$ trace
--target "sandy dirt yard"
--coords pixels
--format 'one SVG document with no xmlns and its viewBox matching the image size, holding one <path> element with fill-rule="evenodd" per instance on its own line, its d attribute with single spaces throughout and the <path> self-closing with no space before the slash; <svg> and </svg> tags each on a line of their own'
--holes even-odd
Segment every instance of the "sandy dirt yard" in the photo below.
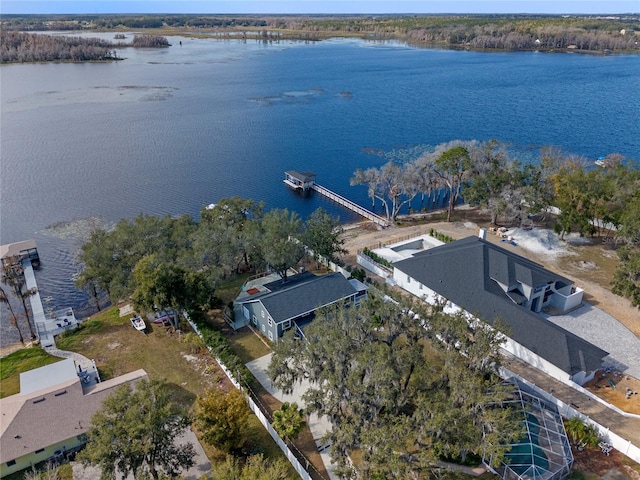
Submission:
<svg viewBox="0 0 640 480">
<path fill-rule="evenodd" d="M 640 338 L 640 309 L 633 307 L 629 300 L 611 293 L 609 286 L 617 261 L 617 257 L 611 245 L 603 242 L 602 238 L 586 239 L 572 234 L 564 241 L 559 240 L 557 234 L 550 230 L 536 225 L 532 230 L 510 229 L 505 233 L 515 241 L 515 246 L 495 233 L 487 231 L 487 239 L 491 242 L 540 264 L 546 268 L 574 280 L 577 287 L 584 288 L 586 301 L 612 315 L 636 335 Z M 402 226 L 379 229 L 369 222 L 360 223 L 346 226 L 344 234 L 345 246 L 349 253 L 343 258 L 348 264 L 356 265 L 356 253 L 367 247 L 371 249 L 390 244 L 415 236 L 428 233 L 431 228 L 457 239 L 473 235 L 478 235 L 480 227 L 490 228 L 488 219 L 478 215 L 475 210 L 462 207 L 458 211 L 459 221 L 449 222 L 436 221 L 430 222 L 428 215 L 418 219 L 406 217 L 400 219 Z"/>
</svg>

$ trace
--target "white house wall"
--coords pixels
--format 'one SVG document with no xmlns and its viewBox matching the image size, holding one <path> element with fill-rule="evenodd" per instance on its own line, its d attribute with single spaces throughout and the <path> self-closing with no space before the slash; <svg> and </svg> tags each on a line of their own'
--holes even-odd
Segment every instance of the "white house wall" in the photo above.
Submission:
<svg viewBox="0 0 640 480">
<path fill-rule="evenodd" d="M 366 269 L 381 277 L 386 279 L 390 276 L 389 272 L 379 266 L 368 257 L 362 254 L 358 253 L 357 256 L 357 263 L 362 266 Z"/>
<path fill-rule="evenodd" d="M 571 376 L 567 373 L 528 349 L 509 337 L 505 337 L 505 342 L 502 346 L 504 350 L 553 377 L 565 383 L 571 382 Z M 397 269 L 394 269 L 394 279 L 401 288 L 430 304 L 435 304 L 442 297 L 413 278 L 407 276 L 407 274 Z M 457 305 L 448 301 L 444 309 L 445 313 L 453 314 L 462 311 L 470 318 L 475 318 L 474 316 Z"/>
<path fill-rule="evenodd" d="M 583 294 L 583 290 L 579 288 L 576 288 L 576 291 L 567 295 L 558 292 L 551 295 L 550 303 L 553 307 L 558 309 L 563 312 L 570 310 L 578 306 L 582 303 Z"/>
</svg>

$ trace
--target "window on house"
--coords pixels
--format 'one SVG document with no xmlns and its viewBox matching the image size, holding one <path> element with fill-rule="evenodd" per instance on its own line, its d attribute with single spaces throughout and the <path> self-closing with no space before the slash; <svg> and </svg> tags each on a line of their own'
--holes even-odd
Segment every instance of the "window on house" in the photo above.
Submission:
<svg viewBox="0 0 640 480">
<path fill-rule="evenodd" d="M 268 324 L 271 328 L 273 325 L 273 320 L 269 315 L 268 320 Z"/>
<path fill-rule="evenodd" d="M 291 320 L 286 320 L 282 325 L 282 331 L 287 330 L 291 328 Z"/>
<path fill-rule="evenodd" d="M 254 325 L 258 325 L 257 318 L 255 314 L 252 317 L 252 322 Z"/>
<path fill-rule="evenodd" d="M 410 283 L 411 282 L 411 278 L 408 274 L 407 276 L 407 283 Z"/>
<path fill-rule="evenodd" d="M 266 329 L 265 330 L 265 325 L 263 324 L 262 323 L 261 328 L 263 333 L 264 333 Z"/>
<path fill-rule="evenodd" d="M 7 467 L 10 467 L 16 465 L 16 460 L 11 460 L 6 463 Z"/>
<path fill-rule="evenodd" d="M 419 286 L 419 290 L 422 290 L 423 288 L 423 286 L 420 282 Z"/>
<path fill-rule="evenodd" d="M 270 332 L 269 330 L 268 335 L 269 340 L 273 341 L 271 340 L 273 340 L 273 335 L 271 330 Z"/>
<path fill-rule="evenodd" d="M 36 449 L 35 454 L 38 454 L 44 452 L 45 449 L 43 448 L 37 450 Z"/>
</svg>

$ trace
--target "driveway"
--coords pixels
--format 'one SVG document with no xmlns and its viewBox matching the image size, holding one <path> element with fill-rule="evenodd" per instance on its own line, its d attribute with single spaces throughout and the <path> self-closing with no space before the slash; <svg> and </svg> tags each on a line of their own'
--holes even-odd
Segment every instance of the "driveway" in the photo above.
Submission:
<svg viewBox="0 0 640 480">
<path fill-rule="evenodd" d="M 204 451 L 195 434 L 189 429 L 180 437 L 176 441 L 181 445 L 189 442 L 194 445 L 196 454 L 194 458 L 194 466 L 186 471 L 182 472 L 181 478 L 185 480 L 198 480 L 204 475 L 210 476 L 211 472 L 211 465 Z M 73 480 L 94 480 L 100 478 L 100 470 L 96 467 L 90 466 L 84 467 L 78 462 L 72 462 L 73 476 Z M 134 480 L 134 476 L 130 474 L 125 479 L 120 475 L 116 475 L 116 480 Z"/>
<path fill-rule="evenodd" d="M 281 402 L 297 403 L 300 408 L 305 406 L 302 396 L 310 386 L 310 383 L 306 380 L 300 383 L 296 384 L 291 394 L 285 394 L 273 385 L 267 373 L 268 366 L 271 361 L 272 354 L 269 354 L 245 364 L 254 376 L 269 393 Z M 337 478 L 333 472 L 335 467 L 331 463 L 328 449 L 328 445 L 323 445 L 321 438 L 331 429 L 331 425 L 328 419 L 324 416 L 320 417 L 316 414 L 312 414 L 306 419 L 321 456 L 326 469 L 331 479 Z"/>
<path fill-rule="evenodd" d="M 582 307 L 563 315 L 543 315 L 550 321 L 603 349 L 610 353 L 604 360 L 604 365 L 640 380 L 640 339 L 636 336 L 621 323 L 609 314 L 585 302 Z"/>
</svg>

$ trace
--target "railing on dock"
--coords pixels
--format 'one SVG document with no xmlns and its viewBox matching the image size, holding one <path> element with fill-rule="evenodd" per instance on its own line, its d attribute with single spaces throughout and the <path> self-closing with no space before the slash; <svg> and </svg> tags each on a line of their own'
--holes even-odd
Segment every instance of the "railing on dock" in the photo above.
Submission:
<svg viewBox="0 0 640 480">
<path fill-rule="evenodd" d="M 311 188 L 322 195 L 351 210 L 360 215 L 385 228 L 390 225 L 387 220 L 349 200 L 316 183 L 314 183 Z"/>
</svg>

